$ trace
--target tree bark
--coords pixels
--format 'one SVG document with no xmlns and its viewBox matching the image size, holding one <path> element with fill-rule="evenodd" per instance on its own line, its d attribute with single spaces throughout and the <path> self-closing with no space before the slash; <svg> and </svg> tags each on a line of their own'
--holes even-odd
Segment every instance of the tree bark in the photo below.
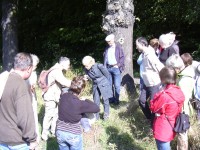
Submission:
<svg viewBox="0 0 200 150">
<path fill-rule="evenodd" d="M 13 60 L 15 56 L 18 51 L 18 47 L 17 28 L 17 15 L 16 17 L 17 9 L 17 0 L 3 0 L 2 3 L 2 50 L 3 70 L 7 70 L 9 71 L 13 66 Z"/>
<path fill-rule="evenodd" d="M 115 40 L 121 44 L 124 50 L 125 60 L 125 69 L 123 73 L 122 74 L 122 86 L 126 89 L 125 93 L 129 95 L 128 96 L 129 100 L 134 100 L 136 90 L 135 87 L 133 76 L 133 58 L 132 60 L 133 52 L 133 27 L 135 19 L 133 15 L 134 11 L 133 0 L 107 0 L 107 7 L 106 11 L 103 15 L 103 23 L 102 27 L 103 31 L 107 34 L 109 34 L 113 33 L 116 37 Z"/>
</svg>

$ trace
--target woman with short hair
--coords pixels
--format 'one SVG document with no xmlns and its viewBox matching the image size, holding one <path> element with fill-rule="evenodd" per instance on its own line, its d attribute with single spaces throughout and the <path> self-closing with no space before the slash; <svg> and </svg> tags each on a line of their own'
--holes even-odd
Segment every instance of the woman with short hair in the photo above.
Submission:
<svg viewBox="0 0 200 150">
<path fill-rule="evenodd" d="M 191 104 L 189 103 L 189 99 L 192 98 L 193 91 L 195 83 L 194 77 L 195 75 L 194 69 L 192 66 L 192 58 L 190 54 L 189 53 L 185 53 L 180 56 L 177 54 L 171 56 L 167 59 L 166 64 L 168 66 L 169 66 L 173 67 L 176 71 L 177 75 L 178 75 L 177 84 L 181 89 L 183 91 L 185 98 L 183 107 L 182 111 L 186 112 L 184 113 L 190 115 L 190 112 L 193 112 Z M 187 150 L 188 148 L 188 131 L 187 131 L 183 133 L 179 133 L 177 137 L 177 150 Z"/>
<path fill-rule="evenodd" d="M 103 119 L 106 120 L 109 118 L 109 111 L 110 107 L 109 102 L 109 98 L 112 98 L 113 96 L 112 87 L 109 81 L 110 75 L 107 69 L 101 64 L 99 64 L 95 63 L 95 59 L 90 56 L 85 56 L 82 61 L 82 63 L 85 67 L 85 71 L 88 76 L 92 79 L 93 83 L 93 98 L 95 103 L 100 107 L 100 96 L 102 96 L 104 104 L 104 112 Z M 99 113 L 96 113 L 96 118 L 98 121 L 99 117 Z"/>
<path fill-rule="evenodd" d="M 59 116 L 57 121 L 56 132 L 57 141 L 59 145 L 59 149 L 62 150 L 67 150 L 65 149 L 72 150 L 82 150 L 83 148 L 82 130 L 80 121 L 84 113 L 95 113 L 99 112 L 99 109 L 97 105 L 89 100 L 85 100 L 85 101 L 79 99 L 79 96 L 85 87 L 85 81 L 83 77 L 74 77 L 71 83 L 71 85 L 69 90 L 70 91 L 63 94 L 60 99 L 58 109 L 58 116 Z"/>
<path fill-rule="evenodd" d="M 183 93 L 180 88 L 176 85 L 176 71 L 171 67 L 165 67 L 160 71 L 159 75 L 163 86 L 164 84 L 163 89 L 154 96 L 153 100 L 150 101 L 150 108 L 153 113 L 155 113 L 155 116 L 153 124 L 153 132 L 157 147 L 158 150 L 170 150 L 170 143 L 174 138 L 176 134 L 173 130 L 173 129 L 175 125 L 176 118 L 181 111 L 183 104 L 185 98 Z"/>
</svg>

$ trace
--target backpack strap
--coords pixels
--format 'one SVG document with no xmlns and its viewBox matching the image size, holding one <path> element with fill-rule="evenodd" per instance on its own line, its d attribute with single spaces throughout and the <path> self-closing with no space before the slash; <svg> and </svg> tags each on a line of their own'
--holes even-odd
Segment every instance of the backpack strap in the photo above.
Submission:
<svg viewBox="0 0 200 150">
<path fill-rule="evenodd" d="M 58 68 L 50 68 L 48 71 L 46 79 L 48 85 L 48 76 L 50 72 L 56 69 L 60 69 Z M 53 81 L 49 86 L 49 87 L 55 84 L 56 82 L 57 81 Z"/>
<path fill-rule="evenodd" d="M 196 67 L 196 71 L 199 75 L 200 73 L 200 64 L 198 64 L 198 66 Z"/>
</svg>

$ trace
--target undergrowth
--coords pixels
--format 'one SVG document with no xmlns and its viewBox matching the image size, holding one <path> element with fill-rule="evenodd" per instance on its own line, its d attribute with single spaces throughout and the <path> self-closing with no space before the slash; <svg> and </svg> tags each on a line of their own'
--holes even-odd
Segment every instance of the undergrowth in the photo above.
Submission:
<svg viewBox="0 0 200 150">
<path fill-rule="evenodd" d="M 105 121 L 102 120 L 103 112 L 103 107 L 102 102 L 100 107 L 101 109 L 100 113 L 101 119 L 95 122 L 92 127 L 91 131 L 87 133 L 83 133 L 84 145 L 84 150 L 156 150 L 156 146 L 155 141 L 153 137 L 151 129 L 150 124 L 145 118 L 141 110 L 138 105 L 137 99 L 138 95 L 135 96 L 135 99 L 129 101 L 126 95 L 120 97 L 120 105 L 118 106 L 111 104 L 110 107 L 110 115 L 109 120 Z M 191 119 L 191 129 L 189 133 L 189 144 L 190 150 L 200 150 L 200 141 L 199 126 L 196 121 L 194 116 Z M 58 150 L 58 145 L 55 137 L 51 137 L 47 142 L 41 141 L 38 147 L 38 150 Z M 39 126 L 41 131 L 42 122 L 44 114 L 44 107 L 40 89 L 37 89 L 38 104 Z M 87 81 L 87 85 L 81 96 L 92 100 L 92 93 L 91 89 L 92 89 L 91 81 Z M 78 75 L 83 75 L 79 71 L 75 71 L 69 70 L 66 74 L 67 78 L 71 79 Z M 171 144 L 172 150 L 176 150 L 176 138 Z"/>
</svg>

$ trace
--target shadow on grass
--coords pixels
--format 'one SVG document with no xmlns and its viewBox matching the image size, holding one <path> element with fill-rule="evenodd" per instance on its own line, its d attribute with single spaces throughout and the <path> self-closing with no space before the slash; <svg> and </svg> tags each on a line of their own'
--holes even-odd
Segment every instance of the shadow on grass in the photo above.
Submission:
<svg viewBox="0 0 200 150">
<path fill-rule="evenodd" d="M 139 140 L 149 140 L 147 139 L 151 140 L 151 137 L 153 141 L 154 140 L 151 129 L 151 125 L 150 123 L 145 117 L 140 109 L 140 107 L 137 107 L 136 109 L 135 107 L 133 111 L 128 113 L 126 112 L 119 113 L 119 116 L 121 119 L 126 118 L 128 119 L 132 134 L 134 137 L 135 138 Z"/>
<path fill-rule="evenodd" d="M 126 101 L 119 101 L 121 102 L 117 105 L 114 103 L 110 103 L 110 107 L 116 109 L 118 109 L 120 107 L 128 106 L 128 102 Z"/>
<path fill-rule="evenodd" d="M 59 149 L 57 141 L 55 137 L 51 138 L 50 137 L 47 141 L 47 143 L 46 150 L 58 150 Z"/>
<path fill-rule="evenodd" d="M 44 116 L 45 110 L 45 109 L 44 105 L 41 105 L 38 116 L 38 121 L 41 126 L 42 126 Z"/>
<path fill-rule="evenodd" d="M 112 126 L 110 126 L 106 128 L 107 135 L 109 136 L 107 143 L 109 148 L 109 149 L 126 150 L 143 150 L 142 148 L 133 143 L 134 139 L 127 133 L 119 133 L 118 129 Z"/>
<path fill-rule="evenodd" d="M 42 145 L 41 146 L 40 150 L 46 150 L 44 149 L 49 150 L 58 150 L 58 146 L 57 141 L 55 137 L 51 137 L 45 142 L 41 142 Z M 38 121 L 42 128 L 43 121 L 45 110 L 44 104 L 43 106 L 42 104 L 40 108 L 39 107 Z"/>
</svg>

